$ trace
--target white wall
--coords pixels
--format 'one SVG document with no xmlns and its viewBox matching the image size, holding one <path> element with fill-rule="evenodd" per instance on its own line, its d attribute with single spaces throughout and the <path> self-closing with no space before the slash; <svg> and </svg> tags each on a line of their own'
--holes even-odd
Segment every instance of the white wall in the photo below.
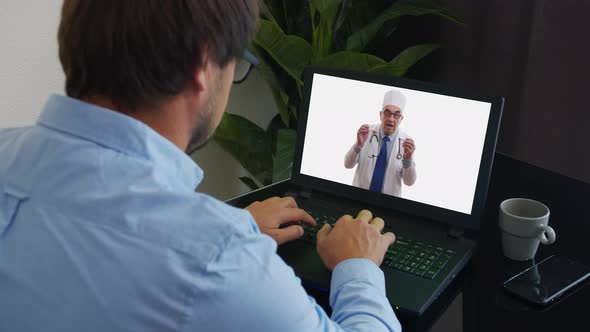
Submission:
<svg viewBox="0 0 590 332">
<path fill-rule="evenodd" d="M 49 93 L 63 93 L 64 80 L 57 54 L 57 33 L 61 4 L 61 0 L 0 0 L 0 43 L 1 47 L 0 76 L 0 127 L 11 127 L 28 125 L 34 123 Z"/>
<path fill-rule="evenodd" d="M 49 94 L 54 93 L 63 93 L 64 79 L 58 58 L 57 35 L 62 0 L 0 0 L 0 52 L 1 56 L 0 67 L 0 127 L 15 127 L 33 124 L 38 116 Z M 248 191 L 247 187 L 240 182 L 237 178 L 248 174 L 236 161 L 213 142 L 192 156 L 205 171 L 205 179 L 198 190 L 223 199 Z M 245 116 L 264 127 L 276 112 L 270 93 L 264 81 L 255 73 L 242 85 L 234 86 L 229 100 L 228 111 Z"/>
</svg>

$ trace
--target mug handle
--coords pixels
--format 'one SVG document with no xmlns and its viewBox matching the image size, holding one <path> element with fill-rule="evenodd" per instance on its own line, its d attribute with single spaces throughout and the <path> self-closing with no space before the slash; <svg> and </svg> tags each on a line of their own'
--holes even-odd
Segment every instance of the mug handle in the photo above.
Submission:
<svg viewBox="0 0 590 332">
<path fill-rule="evenodd" d="M 556 239 L 556 235 L 555 232 L 550 226 L 546 225 L 543 225 L 539 226 L 539 229 L 543 231 L 538 235 L 538 238 L 542 244 L 546 245 L 554 243 Z"/>
</svg>

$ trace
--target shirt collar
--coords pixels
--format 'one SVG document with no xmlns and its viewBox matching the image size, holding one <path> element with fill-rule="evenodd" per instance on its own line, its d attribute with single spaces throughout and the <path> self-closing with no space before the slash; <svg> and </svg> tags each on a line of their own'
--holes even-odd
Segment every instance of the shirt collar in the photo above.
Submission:
<svg viewBox="0 0 590 332">
<path fill-rule="evenodd" d="M 127 115 L 65 96 L 52 95 L 46 104 L 37 124 L 57 130 L 120 152 L 124 154 L 142 158 L 154 162 L 158 168 L 163 170 L 168 178 L 175 183 L 179 179 L 193 191 L 203 179 L 203 171 L 192 159 L 171 142 L 143 123 Z"/>
<path fill-rule="evenodd" d="M 381 124 L 379 124 L 379 137 L 381 141 L 386 136 L 388 136 L 391 142 L 393 142 L 395 139 L 398 133 L 399 128 L 396 128 L 396 129 L 391 135 L 385 135 Z"/>
</svg>

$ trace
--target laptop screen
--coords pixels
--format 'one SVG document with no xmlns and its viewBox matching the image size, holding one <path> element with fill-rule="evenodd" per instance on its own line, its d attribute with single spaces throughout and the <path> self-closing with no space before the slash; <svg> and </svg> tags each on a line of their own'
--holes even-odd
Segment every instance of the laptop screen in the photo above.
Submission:
<svg viewBox="0 0 590 332">
<path fill-rule="evenodd" d="M 492 103 L 487 102 L 340 77 L 314 73 L 311 90 L 301 160 L 300 174 L 407 200 L 468 215 L 472 213 Z"/>
</svg>

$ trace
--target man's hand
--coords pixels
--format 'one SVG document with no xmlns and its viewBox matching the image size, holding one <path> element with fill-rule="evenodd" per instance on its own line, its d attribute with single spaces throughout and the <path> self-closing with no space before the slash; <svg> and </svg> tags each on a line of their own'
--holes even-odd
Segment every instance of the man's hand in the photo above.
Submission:
<svg viewBox="0 0 590 332">
<path fill-rule="evenodd" d="M 371 260 L 379 266 L 382 262 L 385 254 L 389 246 L 395 242 L 395 235 L 391 232 L 380 234 L 384 227 L 384 221 L 380 218 L 373 218 L 372 213 L 367 210 L 362 210 L 354 220 L 351 215 L 345 215 L 338 220 L 333 228 L 327 224 L 320 229 L 317 234 L 317 250 L 322 260 L 329 270 L 333 270 L 337 264 L 345 260 L 353 258 L 366 258 Z"/>
<path fill-rule="evenodd" d="M 297 239 L 303 235 L 304 231 L 302 227 L 296 224 L 281 228 L 279 226 L 289 223 L 298 223 L 302 222 L 314 226 L 316 225 L 315 220 L 306 212 L 298 207 L 295 201 L 292 197 L 286 197 L 282 198 L 274 197 L 260 202 L 255 202 L 246 208 L 252 215 L 256 222 L 261 232 L 270 236 L 280 245 L 286 242 Z"/>
<path fill-rule="evenodd" d="M 414 152 L 416 148 L 415 149 L 415 145 L 413 139 L 408 138 L 406 139 L 405 139 L 402 145 L 402 146 L 404 149 L 403 159 L 407 160 L 411 159 Z"/>
<path fill-rule="evenodd" d="M 362 148 L 364 145 L 368 137 L 369 131 L 369 126 L 368 124 L 364 124 L 358 129 L 357 134 L 357 144 L 356 144 L 358 148 Z"/>
</svg>

